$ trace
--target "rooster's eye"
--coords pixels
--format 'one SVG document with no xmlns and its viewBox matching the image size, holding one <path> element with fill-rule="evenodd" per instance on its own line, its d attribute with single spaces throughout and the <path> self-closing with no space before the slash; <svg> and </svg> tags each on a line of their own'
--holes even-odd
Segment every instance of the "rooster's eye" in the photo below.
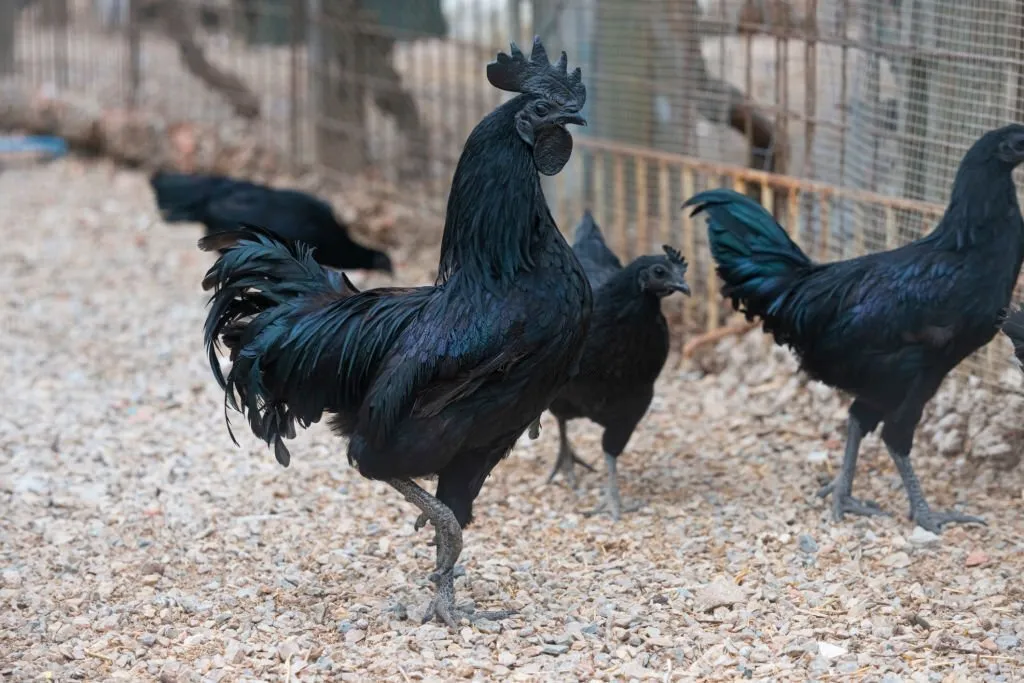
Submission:
<svg viewBox="0 0 1024 683">
<path fill-rule="evenodd" d="M 535 111 L 537 115 L 542 117 L 547 115 L 550 111 L 550 107 L 546 103 L 542 102 L 538 102 L 535 107 Z"/>
<path fill-rule="evenodd" d="M 664 277 L 665 273 L 665 269 L 664 268 L 660 266 L 656 266 L 654 269 L 654 275 L 657 277 Z"/>
</svg>

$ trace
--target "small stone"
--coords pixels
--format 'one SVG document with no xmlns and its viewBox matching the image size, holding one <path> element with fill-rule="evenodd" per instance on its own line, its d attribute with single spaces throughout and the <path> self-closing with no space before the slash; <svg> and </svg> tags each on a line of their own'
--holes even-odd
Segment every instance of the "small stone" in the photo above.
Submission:
<svg viewBox="0 0 1024 683">
<path fill-rule="evenodd" d="M 912 563 L 908 553 L 900 551 L 889 555 L 882 559 L 881 563 L 887 567 L 896 568 L 903 568 L 907 567 Z"/>
<path fill-rule="evenodd" d="M 729 606 L 746 601 L 746 592 L 732 581 L 720 577 L 698 591 L 695 598 L 699 611 L 706 612 L 721 606 Z"/>
<path fill-rule="evenodd" d="M 165 565 L 157 562 L 145 562 L 140 568 L 140 574 L 145 576 L 154 574 L 161 575 L 165 574 Z"/>
<path fill-rule="evenodd" d="M 297 643 L 294 639 L 289 639 L 277 647 L 277 654 L 280 660 L 283 662 L 293 658 L 301 651 Z M 356 631 L 350 631 L 346 636 L 347 641 L 349 634 Z"/>
<path fill-rule="evenodd" d="M 498 655 L 498 662 L 502 665 L 508 667 L 512 667 L 516 662 L 516 656 L 510 652 L 504 651 Z"/>
<path fill-rule="evenodd" d="M 818 651 L 821 656 L 827 659 L 834 659 L 843 655 L 847 654 L 847 650 L 842 647 L 826 642 L 822 641 L 818 643 Z"/>
<path fill-rule="evenodd" d="M 77 634 L 77 629 L 72 624 L 66 623 L 60 626 L 53 635 L 54 642 L 59 643 L 65 642 L 73 637 Z"/>
<path fill-rule="evenodd" d="M 808 463 L 815 464 L 819 464 L 827 462 L 828 458 L 828 454 L 826 451 L 822 451 L 811 451 L 806 457 Z"/>
<path fill-rule="evenodd" d="M 541 651 L 542 653 L 554 656 L 559 656 L 568 652 L 569 648 L 567 645 L 559 644 L 547 644 L 542 647 Z"/>
<path fill-rule="evenodd" d="M 501 632 L 502 628 L 501 624 L 498 622 L 486 619 L 479 619 L 473 624 L 476 629 L 484 633 L 493 634 L 497 634 Z"/>
<path fill-rule="evenodd" d="M 998 647 L 994 641 L 990 638 L 987 638 L 979 643 L 980 647 L 991 652 L 997 651 Z"/>
<path fill-rule="evenodd" d="M 887 640 L 894 635 L 894 628 L 887 624 L 879 624 L 877 625 L 873 625 L 871 631 L 874 636 L 883 640 Z"/>
<path fill-rule="evenodd" d="M 150 633 L 146 633 L 139 637 L 139 642 L 143 645 L 147 647 L 152 647 L 156 642 L 157 638 L 154 634 Z"/>
<path fill-rule="evenodd" d="M 152 574 L 144 575 L 140 581 L 143 585 L 152 586 L 156 585 L 160 579 L 160 575 L 155 573 Z"/>
<path fill-rule="evenodd" d="M 184 647 L 193 647 L 204 643 L 207 639 L 206 635 L 201 633 L 197 633 L 186 637 L 183 642 Z"/>
<path fill-rule="evenodd" d="M 923 547 L 937 543 L 940 541 L 940 536 L 919 526 L 916 526 L 908 539 L 910 544 Z"/>
<path fill-rule="evenodd" d="M 235 640 L 230 640 L 225 648 L 224 657 L 225 661 L 230 664 L 239 664 L 244 658 L 244 654 L 241 648 L 241 644 Z"/>
<path fill-rule="evenodd" d="M 990 559 L 988 555 L 984 551 L 976 549 L 970 552 L 965 559 L 965 567 L 973 567 L 982 566 L 988 563 Z"/>
<path fill-rule="evenodd" d="M 847 660 L 839 663 L 836 668 L 838 672 L 849 675 L 854 673 L 860 668 L 856 660 Z"/>
<path fill-rule="evenodd" d="M 898 675 L 894 673 L 889 672 L 884 675 L 881 679 L 880 683 L 904 683 L 903 679 Z"/>
<path fill-rule="evenodd" d="M 830 667 L 830 661 L 826 658 L 822 656 L 817 656 L 812 659 L 809 665 L 810 669 L 815 672 L 822 672 L 827 671 Z"/>
<path fill-rule="evenodd" d="M 1000 635 L 994 641 L 1000 650 L 1010 650 L 1018 648 L 1020 645 L 1020 639 L 1013 635 Z"/>
<path fill-rule="evenodd" d="M 345 634 L 345 641 L 348 643 L 353 644 L 357 643 L 361 641 L 365 638 L 365 632 L 359 629 L 352 629 Z"/>
<path fill-rule="evenodd" d="M 771 653 L 767 648 L 759 646 L 752 650 L 749 655 L 749 660 L 754 663 L 765 663 L 771 660 Z"/>
<path fill-rule="evenodd" d="M 812 554 L 818 552 L 818 545 L 814 538 L 807 534 L 800 534 L 798 538 L 798 545 L 801 551 L 808 554 Z"/>
<path fill-rule="evenodd" d="M 12 569 L 8 569 L 0 573 L 0 583 L 6 587 L 15 588 L 21 586 L 22 582 L 21 574 L 17 571 Z"/>
</svg>

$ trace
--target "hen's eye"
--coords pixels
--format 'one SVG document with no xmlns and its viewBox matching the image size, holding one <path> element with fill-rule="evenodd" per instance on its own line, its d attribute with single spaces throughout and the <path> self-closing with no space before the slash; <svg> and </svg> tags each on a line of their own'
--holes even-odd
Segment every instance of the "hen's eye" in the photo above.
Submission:
<svg viewBox="0 0 1024 683">
<path fill-rule="evenodd" d="M 662 266 L 656 266 L 653 270 L 654 275 L 657 277 L 664 277 L 666 272 Z"/>
<path fill-rule="evenodd" d="M 550 107 L 546 103 L 542 102 L 538 102 L 535 107 L 535 111 L 537 115 L 542 117 L 547 115 L 550 111 Z"/>
</svg>

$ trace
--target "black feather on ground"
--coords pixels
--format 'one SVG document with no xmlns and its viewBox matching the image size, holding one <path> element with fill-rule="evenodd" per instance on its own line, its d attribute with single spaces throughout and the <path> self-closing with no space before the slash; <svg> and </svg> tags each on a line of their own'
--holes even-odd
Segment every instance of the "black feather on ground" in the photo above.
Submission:
<svg viewBox="0 0 1024 683">
<path fill-rule="evenodd" d="M 224 389 L 227 404 L 246 415 L 252 432 L 272 446 L 281 465 L 291 460 L 284 440 L 327 414 L 337 435 L 348 437 L 348 459 L 364 477 L 388 482 L 423 513 L 416 526 L 431 521 L 437 542 L 436 595 L 424 619 L 436 616 L 454 628 L 460 615 L 454 604 L 454 571 L 462 546 L 462 529 L 472 521 L 473 503 L 490 473 L 578 368 L 591 311 L 591 291 L 586 276 L 558 229 L 545 202 L 538 173 L 556 174 L 569 159 L 573 143 L 565 125 L 586 123 L 578 114 L 586 99 L 579 69 L 567 73 L 565 52 L 554 66 L 537 39 L 529 61 L 516 46 L 487 67 L 488 79 L 495 87 L 520 92 L 481 121 L 467 139 L 453 178 L 441 248 L 438 283 L 433 286 L 356 291 L 347 280 L 319 266 L 306 246 L 279 238 L 268 230 L 243 230 L 227 239 L 209 238 L 204 247 L 228 246 L 203 281 L 214 289 L 205 332 L 212 371 Z M 216 355 L 217 344 L 227 345 L 233 364 L 224 377 Z M 412 478 L 438 476 L 436 496 L 429 495 Z"/>
<path fill-rule="evenodd" d="M 838 521 L 844 514 L 881 515 L 878 505 L 854 499 L 851 494 L 860 440 L 884 423 L 881 435 L 903 481 L 910 503 L 910 517 L 923 528 L 937 533 L 946 523 L 982 521 L 959 512 L 934 512 L 926 501 L 909 459 L 915 430 L 925 407 L 951 369 L 994 337 L 999 330 L 1024 259 L 1024 225 L 1011 172 L 1024 160 L 1024 126 L 1015 124 L 985 133 L 967 152 L 958 168 L 946 212 L 932 233 L 897 249 L 832 263 L 814 264 L 760 205 L 744 196 L 726 189 L 702 192 L 684 204 L 707 214 L 709 242 L 725 294 L 751 318 L 760 316 L 765 330 L 797 352 L 803 369 L 814 378 L 853 395 L 846 448 L 840 473 L 819 495 L 833 495 L 832 517 Z"/>
<path fill-rule="evenodd" d="M 297 190 L 277 189 L 246 181 L 218 176 L 187 174 L 157 171 L 150 178 L 158 209 L 167 223 L 198 222 L 204 225 L 208 236 L 237 230 L 241 224 L 258 226 L 285 240 L 303 243 L 313 248 L 313 256 L 318 263 L 332 268 L 378 270 L 391 273 L 393 269 L 390 257 L 384 252 L 361 245 L 350 238 L 348 227 L 338 220 L 329 204 L 314 196 Z"/>
<path fill-rule="evenodd" d="M 608 473 L 606 504 L 614 519 L 619 519 L 622 509 L 617 483 L 616 464 L 635 428 L 646 412 L 654 395 L 654 385 L 665 363 L 670 348 L 668 326 L 661 309 L 661 299 L 675 292 L 690 293 L 685 278 L 687 265 L 681 254 L 669 246 L 664 247 L 665 254 L 641 256 L 625 267 L 607 246 L 591 214 L 587 211 L 576 231 L 573 250 L 583 266 L 594 290 L 594 309 L 579 372 L 561 391 L 549 408 L 558 421 L 560 444 L 558 458 L 549 478 L 549 483 L 559 471 L 564 473 L 571 487 L 575 488 L 574 463 L 586 464 L 577 458 L 568 440 L 567 421 L 584 416 L 605 428 L 602 442 Z"/>
</svg>

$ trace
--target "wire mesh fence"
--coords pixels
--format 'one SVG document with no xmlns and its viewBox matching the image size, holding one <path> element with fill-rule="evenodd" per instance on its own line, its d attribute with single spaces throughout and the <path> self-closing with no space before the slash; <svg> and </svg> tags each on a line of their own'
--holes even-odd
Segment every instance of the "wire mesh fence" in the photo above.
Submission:
<svg viewBox="0 0 1024 683">
<path fill-rule="evenodd" d="M 592 208 L 615 249 L 628 258 L 673 242 L 688 255 L 697 289 L 679 313 L 688 329 L 714 329 L 728 313 L 718 296 L 704 232 L 682 216 L 678 205 L 692 192 L 719 184 L 740 187 L 769 207 L 815 259 L 830 260 L 900 245 L 929 230 L 942 211 L 959 157 L 982 131 L 1021 118 L 1024 107 L 1024 4 L 1012 0 L 406 0 L 13 0 L 0 4 L 0 85 L 46 98 L 71 98 L 99 116 L 147 117 L 147 128 L 172 139 L 173 164 L 193 166 L 196 143 L 175 138 L 182 126 L 199 126 L 199 137 L 214 137 L 235 149 L 258 144 L 278 163 L 341 183 L 372 182 L 400 189 L 400 197 L 433 214 L 441 210 L 462 143 L 473 126 L 505 96 L 486 84 L 482 66 L 512 39 L 523 42 L 536 33 L 582 68 L 588 89 L 587 128 L 576 132 L 574 160 L 546 188 L 563 229 L 570 232 L 585 207 Z M 969 368 L 990 381 L 1006 366 L 987 351 L 970 361 Z M 142 160 L 163 163 L 148 146 Z"/>
</svg>

